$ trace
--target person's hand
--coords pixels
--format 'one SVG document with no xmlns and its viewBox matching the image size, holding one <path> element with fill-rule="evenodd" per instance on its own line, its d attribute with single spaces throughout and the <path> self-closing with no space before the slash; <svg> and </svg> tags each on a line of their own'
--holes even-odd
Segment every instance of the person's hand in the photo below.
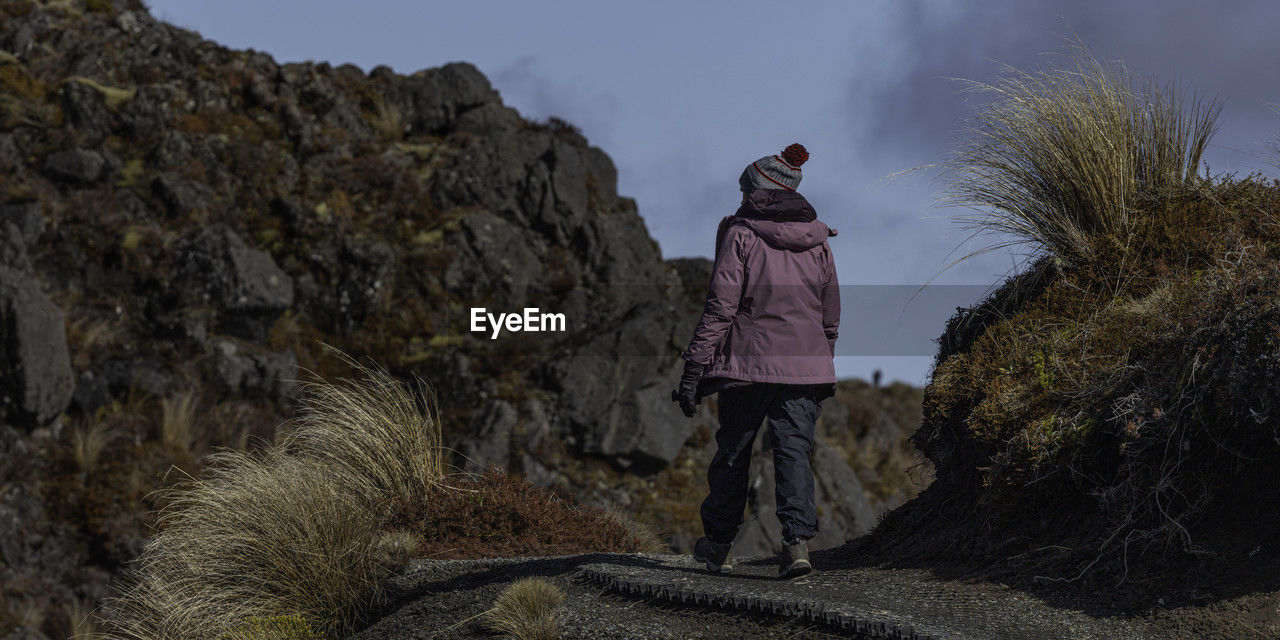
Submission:
<svg viewBox="0 0 1280 640">
<path fill-rule="evenodd" d="M 697 410 L 696 392 L 697 384 L 704 370 L 703 365 L 686 360 L 678 389 L 672 392 L 672 399 L 677 402 L 686 417 L 693 417 Z"/>
</svg>

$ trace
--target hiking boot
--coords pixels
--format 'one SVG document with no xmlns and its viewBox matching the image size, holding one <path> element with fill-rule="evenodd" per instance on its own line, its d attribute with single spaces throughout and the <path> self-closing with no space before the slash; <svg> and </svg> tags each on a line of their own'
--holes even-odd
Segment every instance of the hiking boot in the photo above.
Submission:
<svg viewBox="0 0 1280 640">
<path fill-rule="evenodd" d="M 729 556 L 731 544 L 717 543 L 706 537 L 702 537 L 695 544 L 693 556 L 696 561 L 705 563 L 706 567 L 712 572 L 719 573 L 727 573 L 733 571 Z"/>
<path fill-rule="evenodd" d="M 813 571 L 808 555 L 807 540 L 784 541 L 783 548 L 780 557 L 780 563 L 779 576 L 784 579 L 789 579 L 805 575 Z"/>
</svg>

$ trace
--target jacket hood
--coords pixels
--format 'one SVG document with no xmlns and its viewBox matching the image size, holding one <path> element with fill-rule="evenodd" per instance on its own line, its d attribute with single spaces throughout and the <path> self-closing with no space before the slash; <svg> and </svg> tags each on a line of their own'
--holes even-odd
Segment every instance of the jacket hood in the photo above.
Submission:
<svg viewBox="0 0 1280 640">
<path fill-rule="evenodd" d="M 812 220 L 816 215 L 812 206 L 801 194 L 793 190 L 777 189 L 756 189 L 751 191 L 747 199 L 740 208 L 741 213 L 748 217 L 774 217 L 805 218 Z"/>
<path fill-rule="evenodd" d="M 748 226 L 762 239 L 771 246 L 796 251 L 804 251 L 821 244 L 830 236 L 835 236 L 837 231 L 828 227 L 825 223 L 815 220 L 810 222 L 792 221 L 779 221 L 752 219 L 743 219 L 742 222 Z"/>
<path fill-rule="evenodd" d="M 734 218 L 746 224 L 769 245 L 794 251 L 804 251 L 822 243 L 830 236 L 835 236 L 838 232 L 818 220 L 811 204 L 800 193 L 790 190 L 753 190 Z"/>
</svg>

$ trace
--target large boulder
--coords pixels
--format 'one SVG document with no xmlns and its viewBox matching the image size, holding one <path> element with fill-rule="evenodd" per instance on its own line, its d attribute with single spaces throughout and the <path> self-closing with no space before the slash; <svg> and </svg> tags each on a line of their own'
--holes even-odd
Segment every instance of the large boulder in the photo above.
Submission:
<svg viewBox="0 0 1280 640">
<path fill-rule="evenodd" d="M 89 84 L 73 78 L 63 84 L 61 95 L 61 106 L 67 120 L 72 126 L 83 143 L 90 145 L 100 144 L 111 131 L 113 117 L 105 102 L 103 96 L 98 90 Z"/>
<path fill-rule="evenodd" d="M 454 245 L 459 255 L 448 267 L 444 276 L 444 284 L 451 290 L 472 300 L 490 292 L 504 303 L 504 311 L 513 311 L 524 306 L 532 287 L 543 279 L 543 264 L 530 247 L 531 241 L 537 237 L 511 222 L 490 212 L 479 212 L 462 219 L 460 232 L 454 235 Z"/>
<path fill-rule="evenodd" d="M 0 266 L 6 266 L 24 274 L 32 271 L 27 252 L 27 247 L 20 229 L 10 222 L 0 220 Z"/>
<path fill-rule="evenodd" d="M 603 456 L 625 466 L 635 464 L 638 472 L 660 469 L 672 460 L 695 429 L 695 422 L 685 417 L 670 399 L 670 392 L 676 385 L 683 365 L 677 356 L 675 328 L 681 324 L 674 318 L 675 310 L 655 305 L 635 306 L 608 331 L 597 333 L 570 353 L 553 360 L 544 370 L 550 384 L 561 391 L 561 413 L 571 430 L 571 439 L 584 454 Z"/>
<path fill-rule="evenodd" d="M 294 287 L 292 279 L 279 268 L 267 252 L 249 247 L 235 232 L 225 225 L 213 224 L 188 233 L 178 245 L 178 259 L 183 275 L 196 282 L 203 292 L 204 300 L 219 310 L 224 328 L 234 334 L 250 338 L 261 337 L 267 323 L 293 305 Z"/>
<path fill-rule="evenodd" d="M 206 358 L 207 368 L 223 391 L 233 396 L 252 398 L 265 398 L 286 401 L 292 401 L 298 375 L 298 361 L 291 349 L 282 353 L 268 352 L 247 344 L 224 338 L 217 338 L 211 342 Z"/>
<path fill-rule="evenodd" d="M 66 149 L 50 154 L 44 166 L 45 172 L 58 179 L 69 182 L 84 184 L 96 181 L 103 173 L 106 163 L 102 154 L 96 151 L 85 149 Z"/>
<path fill-rule="evenodd" d="M 487 79 L 474 65 L 464 62 L 453 62 L 438 68 L 425 69 L 412 74 L 393 86 L 389 98 L 395 103 L 404 104 L 409 115 L 411 130 L 415 132 L 437 133 L 454 123 L 458 116 L 465 111 L 499 99 L 497 92 L 493 90 Z"/>
<path fill-rule="evenodd" d="M 491 464 L 505 469 L 509 464 L 511 449 L 511 437 L 518 420 L 517 410 L 509 402 L 499 399 L 491 399 L 477 412 L 472 416 L 469 432 L 464 438 L 459 450 L 463 457 L 463 465 L 466 470 L 473 472 L 481 472 Z"/>
<path fill-rule="evenodd" d="M 0 207 L 0 225 L 11 223 L 18 228 L 24 241 L 28 244 L 34 243 L 43 233 L 48 225 L 40 201 L 28 201 L 8 204 Z"/>
<path fill-rule="evenodd" d="M 21 232 L 11 224 L 3 224 L 0 228 L 0 286 L 0 411 L 12 422 L 21 426 L 33 426 L 47 422 L 58 415 L 68 406 L 75 388 L 75 384 L 68 351 L 63 313 L 43 291 L 31 272 L 24 253 L 15 248 L 21 246 Z"/>
<path fill-rule="evenodd" d="M 184 178 L 172 172 L 167 172 L 161 174 L 154 179 L 152 186 L 154 192 L 164 204 L 171 216 L 183 216 L 195 212 L 208 212 L 213 206 L 214 197 L 208 186 L 202 183 Z"/>
<path fill-rule="evenodd" d="M 312 270 L 298 279 L 297 288 L 302 308 L 317 326 L 331 333 L 348 334 L 360 327 L 366 318 L 377 311 L 389 287 L 396 256 L 394 250 L 385 244 L 345 236 L 336 244 L 319 245 L 309 252 Z"/>
</svg>

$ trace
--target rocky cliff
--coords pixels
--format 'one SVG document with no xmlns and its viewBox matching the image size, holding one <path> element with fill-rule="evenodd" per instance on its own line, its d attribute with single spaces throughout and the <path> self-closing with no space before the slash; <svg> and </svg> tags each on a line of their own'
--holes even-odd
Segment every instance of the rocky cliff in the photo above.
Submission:
<svg viewBox="0 0 1280 640">
<path fill-rule="evenodd" d="M 230 50 L 155 19 L 137 2 L 0 2 L 0 477 L 0 632 L 64 634 L 73 615 L 101 597 L 112 573 L 135 555 L 146 534 L 151 495 L 173 467 L 197 475 L 203 454 L 219 446 L 246 447 L 291 415 L 299 377 L 349 373 L 338 350 L 432 385 L 460 467 L 497 464 L 596 503 L 613 503 L 660 522 L 684 549 L 695 532 L 715 403 L 688 421 L 670 401 L 681 349 L 695 325 L 710 267 L 706 260 L 663 260 L 633 200 L 617 194 L 614 162 L 566 122 L 531 122 L 506 105 L 474 65 L 454 63 L 409 74 L 308 62 L 280 64 L 262 52 Z M 916 459 L 904 443 L 919 421 L 918 391 L 846 383 L 828 406 L 816 462 L 829 544 L 866 530 L 878 513 L 918 490 L 900 481 Z M 470 307 L 509 312 L 529 307 L 565 314 L 567 332 L 488 335 L 470 331 Z M 742 549 L 765 550 L 773 537 L 768 492 L 760 492 Z"/>
</svg>

